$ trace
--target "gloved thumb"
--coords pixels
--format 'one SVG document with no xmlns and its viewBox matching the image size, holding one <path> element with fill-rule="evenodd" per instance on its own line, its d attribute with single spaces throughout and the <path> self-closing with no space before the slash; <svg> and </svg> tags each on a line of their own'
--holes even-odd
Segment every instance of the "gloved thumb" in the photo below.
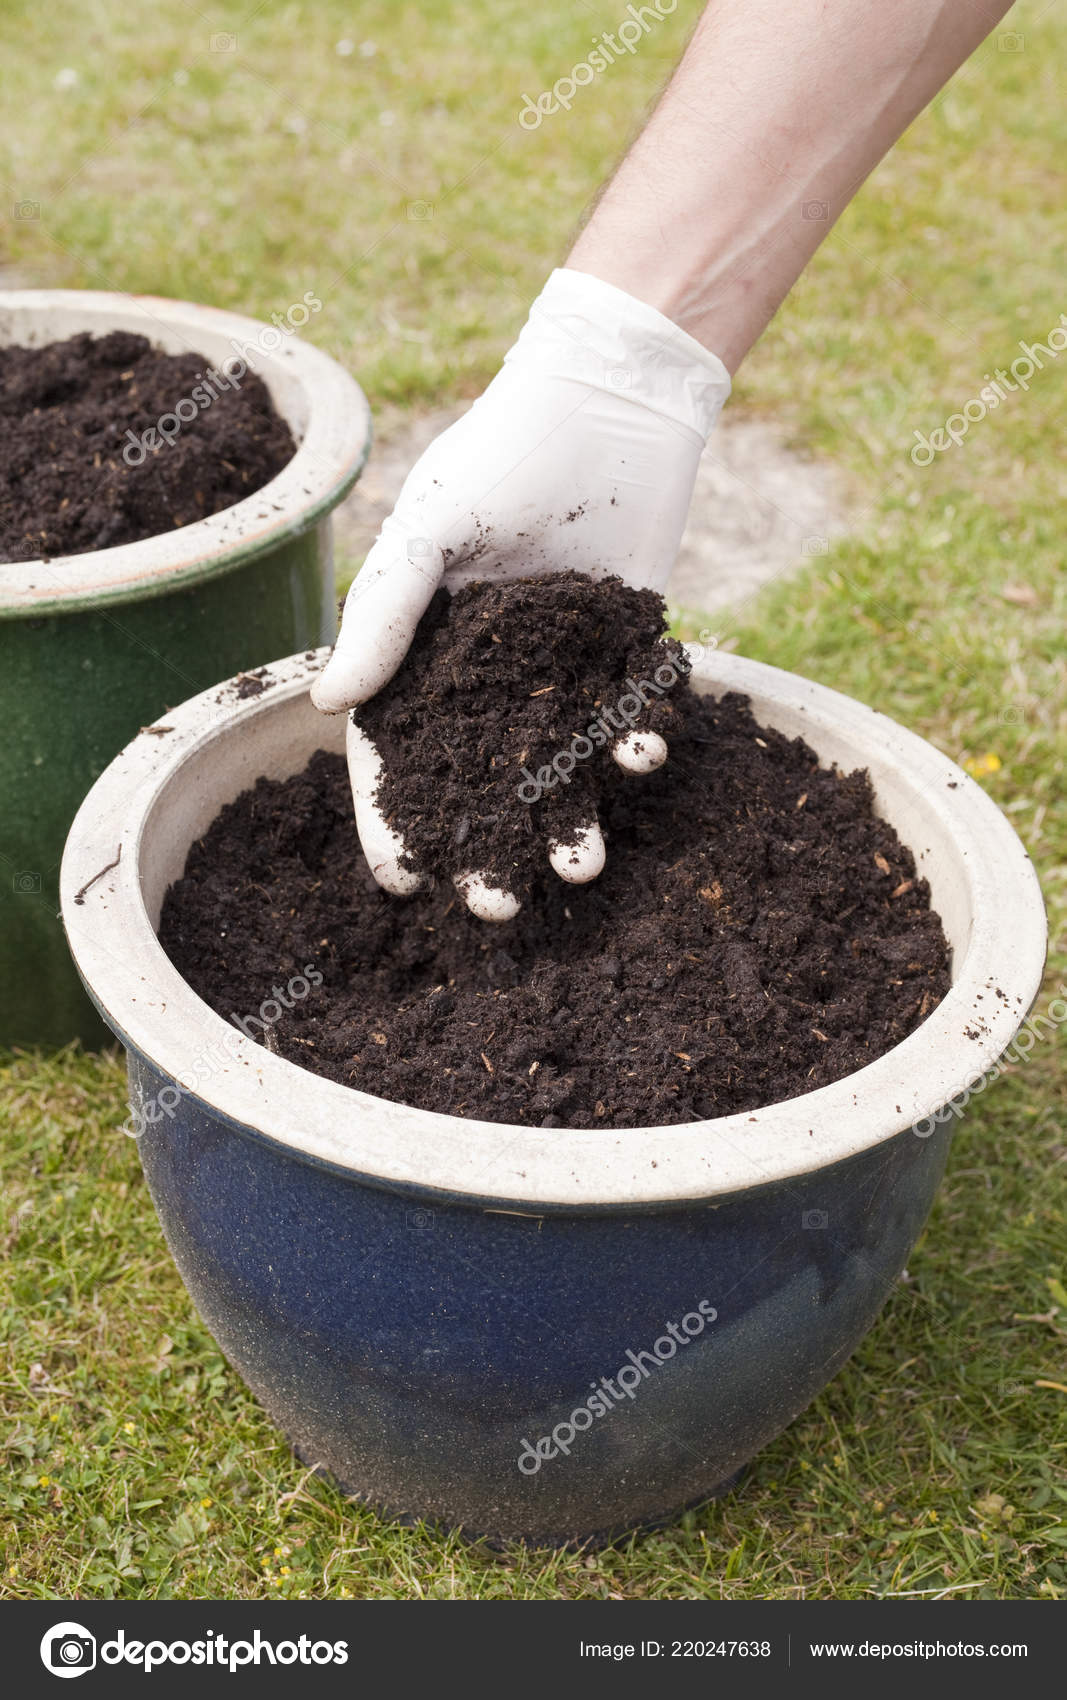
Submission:
<svg viewBox="0 0 1067 1700">
<path fill-rule="evenodd" d="M 445 569 L 442 549 L 426 536 L 413 536 L 392 517 L 386 523 L 347 595 L 338 638 L 331 658 L 311 688 L 312 703 L 323 713 L 339 713 L 370 699 L 393 677 L 407 653 L 418 623 L 436 591 Z"/>
</svg>

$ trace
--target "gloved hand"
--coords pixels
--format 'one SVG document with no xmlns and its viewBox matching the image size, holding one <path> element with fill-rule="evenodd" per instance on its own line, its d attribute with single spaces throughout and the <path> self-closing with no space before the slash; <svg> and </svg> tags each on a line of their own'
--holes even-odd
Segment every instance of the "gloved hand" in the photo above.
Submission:
<svg viewBox="0 0 1067 1700">
<path fill-rule="evenodd" d="M 453 590 L 472 580 L 526 577 L 570 569 L 601 577 L 615 574 L 634 586 L 663 590 L 677 554 L 703 446 L 730 391 L 730 377 L 718 358 L 656 310 L 588 273 L 554 270 L 501 370 L 467 414 L 445 431 L 416 463 L 348 595 L 335 652 L 312 688 L 312 700 L 326 714 L 351 709 L 374 695 L 396 672 L 438 584 Z M 348 754 L 358 832 L 374 876 L 389 892 L 406 893 L 418 888 L 420 877 L 400 865 L 403 846 L 372 804 L 381 771 L 378 753 L 358 728 L 349 723 Z M 596 876 L 604 864 L 604 842 L 594 821 L 579 844 L 551 856 L 556 872 L 578 884 Z M 512 894 L 491 890 L 474 869 L 459 882 L 470 907 L 484 919 L 510 919 L 519 906 Z M 612 753 L 631 772 L 649 772 L 667 756 L 662 739 L 630 734 Z"/>
</svg>

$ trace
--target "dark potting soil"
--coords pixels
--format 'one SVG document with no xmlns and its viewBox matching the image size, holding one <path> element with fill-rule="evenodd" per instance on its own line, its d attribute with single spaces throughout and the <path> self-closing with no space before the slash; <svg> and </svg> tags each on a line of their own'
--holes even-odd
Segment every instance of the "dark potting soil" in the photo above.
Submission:
<svg viewBox="0 0 1067 1700">
<path fill-rule="evenodd" d="M 221 382 L 202 355 L 159 353 L 144 336 L 118 331 L 95 338 L 87 332 L 40 348 L 0 348 L 0 562 L 75 554 L 137 541 L 207 517 L 252 494 L 276 475 L 296 451 L 287 423 L 277 414 L 263 380 L 250 370 Z M 174 432 L 173 413 L 179 401 L 198 410 Z M 172 443 L 157 436 L 163 416 Z M 149 430 L 155 433 L 155 449 L 140 441 Z"/>
<path fill-rule="evenodd" d="M 682 680 L 665 692 L 669 761 L 650 777 L 625 776 L 601 749 L 576 767 L 597 769 L 596 804 L 609 849 L 605 872 L 583 888 L 566 885 L 545 864 L 546 804 L 527 805 L 538 855 L 512 857 L 526 886 L 519 916 L 502 926 L 476 920 L 446 877 L 412 899 L 394 899 L 377 888 L 359 851 L 344 760 L 319 750 L 303 772 L 283 782 L 261 780 L 227 807 L 190 852 L 184 876 L 166 895 L 159 937 L 181 974 L 216 1011 L 297 1064 L 385 1098 L 468 1117 L 552 1127 L 663 1125 L 749 1110 L 823 1086 L 862 1067 L 901 1041 L 934 1008 L 949 987 L 947 946 L 910 852 L 873 812 L 867 775 L 823 770 L 807 745 L 759 726 L 743 696 L 700 697 Z M 645 600 L 617 602 L 601 628 L 575 626 L 570 642 L 533 659 L 536 631 L 558 633 L 563 609 L 554 580 L 542 592 L 523 590 L 524 620 L 543 597 L 541 626 L 527 620 L 521 642 L 494 644 L 495 690 L 481 699 L 490 719 L 519 674 L 532 691 L 541 677 L 581 696 L 602 667 L 605 640 L 625 651 L 626 665 L 606 701 L 616 701 L 649 636 Z M 418 653 L 431 658 L 419 685 L 441 708 L 441 737 L 455 731 L 440 662 L 451 656 L 460 682 L 483 665 L 467 616 L 489 609 L 487 642 L 504 637 L 499 585 L 460 593 L 430 620 Z M 440 810 L 424 807 L 429 843 L 449 862 Z M 622 642 L 626 606 L 635 619 L 633 645 Z M 413 708 L 415 737 L 425 737 L 425 719 Z M 490 783 L 479 766 L 468 789 Z M 404 686 L 390 693 L 397 717 Z"/>
</svg>

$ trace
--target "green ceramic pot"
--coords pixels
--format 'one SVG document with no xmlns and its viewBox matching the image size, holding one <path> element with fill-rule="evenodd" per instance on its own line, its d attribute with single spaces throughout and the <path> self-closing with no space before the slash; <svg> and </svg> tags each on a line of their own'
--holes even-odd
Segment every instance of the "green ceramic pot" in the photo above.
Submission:
<svg viewBox="0 0 1067 1700">
<path fill-rule="evenodd" d="M 118 751 L 145 725 L 165 722 L 168 706 L 275 657 L 332 641 L 336 623 L 329 514 L 359 477 L 371 445 L 370 409 L 360 387 L 335 361 L 285 328 L 188 303 L 94 292 L 0 292 L 0 345 L 43 345 L 83 331 L 135 330 L 168 352 L 195 352 L 212 366 L 239 355 L 263 377 L 299 448 L 277 477 L 249 498 L 207 519 L 136 544 L 50 560 L 0 565 L 0 1044 L 101 1043 L 107 1034 L 73 970 L 58 915 L 58 874 L 64 839 L 83 796 Z"/>
</svg>

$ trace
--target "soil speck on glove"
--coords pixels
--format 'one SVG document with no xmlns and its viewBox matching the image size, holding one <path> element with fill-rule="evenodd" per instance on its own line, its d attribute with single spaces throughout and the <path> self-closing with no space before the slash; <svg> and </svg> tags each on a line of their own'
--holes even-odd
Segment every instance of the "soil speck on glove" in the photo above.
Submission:
<svg viewBox="0 0 1067 1700">
<path fill-rule="evenodd" d="M 681 644 L 665 635 L 664 603 L 655 592 L 568 572 L 542 578 L 470 584 L 452 595 L 439 590 L 422 620 L 408 655 L 394 679 L 354 716 L 382 755 L 383 776 L 376 799 L 383 816 L 405 842 L 408 866 L 440 877 L 486 871 L 490 885 L 525 896 L 531 890 L 553 844 L 571 845 L 579 828 L 590 823 L 620 784 L 610 747 L 634 729 L 659 731 L 669 743 L 677 718 L 671 699 L 690 671 Z"/>
<path fill-rule="evenodd" d="M 291 459 L 296 447 L 261 378 L 250 370 L 229 380 L 229 389 L 215 379 L 209 359 L 194 353 L 171 355 L 155 350 L 145 337 L 117 330 L 97 338 L 87 332 L 40 348 L 0 348 L 0 562 L 78 554 L 141 540 L 217 513 L 259 490 Z M 141 452 L 140 439 L 183 401 L 197 405 L 195 416 L 181 422 L 173 441 Z"/>
<path fill-rule="evenodd" d="M 474 919 L 447 878 L 412 899 L 391 898 L 376 886 L 359 849 L 344 758 L 320 750 L 302 772 L 282 782 L 262 779 L 228 806 L 190 851 L 184 876 L 167 892 L 159 934 L 164 947 L 192 988 L 226 1019 L 253 1017 L 271 999 L 270 1045 L 295 1063 L 383 1098 L 466 1117 L 569 1129 L 666 1125 L 755 1109 L 839 1080 L 899 1044 L 936 1006 L 949 987 L 948 947 L 911 853 L 873 812 L 868 776 L 822 769 L 810 747 L 757 724 L 745 698 L 699 696 L 683 680 L 670 690 L 670 758 L 656 773 L 635 779 L 605 760 L 597 802 L 608 848 L 606 871 L 588 886 L 567 886 L 537 856 L 521 912 L 499 926 Z M 570 693 L 599 665 L 600 643 L 587 629 L 585 658 L 577 635 L 554 679 Z M 638 604 L 633 653 L 649 639 L 650 622 Z M 469 807 L 450 821 L 452 836 L 476 831 Z M 549 663 L 537 661 L 529 678 L 533 690 L 554 676 Z M 498 695 L 519 700 L 503 673 Z M 310 986 L 308 965 L 323 977 Z"/>
</svg>

